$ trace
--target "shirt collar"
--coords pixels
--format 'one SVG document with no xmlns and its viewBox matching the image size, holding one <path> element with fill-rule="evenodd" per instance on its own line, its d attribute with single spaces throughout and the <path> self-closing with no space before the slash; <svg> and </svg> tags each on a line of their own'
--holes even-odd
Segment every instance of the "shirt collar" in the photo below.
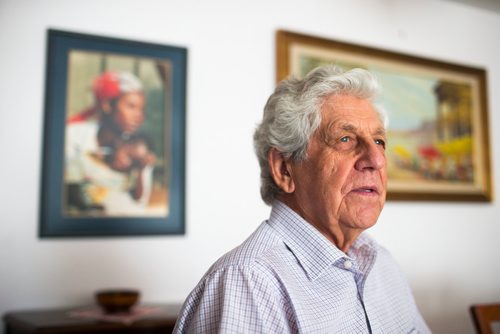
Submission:
<svg viewBox="0 0 500 334">
<path fill-rule="evenodd" d="M 333 265 L 350 256 L 357 262 L 361 261 L 359 269 L 365 272 L 369 270 L 373 261 L 367 261 L 371 263 L 366 263 L 362 260 L 369 252 L 371 260 L 374 260 L 376 252 L 375 243 L 371 238 L 365 235 L 360 235 L 348 251 L 348 256 L 339 249 L 312 225 L 306 221 L 290 208 L 280 201 L 274 201 L 270 217 L 268 224 L 281 235 L 286 245 L 295 256 L 310 280 L 314 280 L 320 276 L 324 270 Z"/>
<path fill-rule="evenodd" d="M 273 206 L 268 224 L 281 235 L 285 243 L 295 256 L 306 273 L 309 279 L 314 280 L 327 268 L 331 266 L 332 264 L 346 255 L 336 247 L 313 226 L 307 222 L 295 212 L 280 201 L 274 201 Z"/>
<path fill-rule="evenodd" d="M 376 259 L 378 251 L 378 244 L 366 233 L 362 233 L 355 241 L 351 246 L 347 253 L 350 258 L 353 259 L 356 264 L 357 270 L 364 275 L 367 276 L 373 265 Z"/>
</svg>

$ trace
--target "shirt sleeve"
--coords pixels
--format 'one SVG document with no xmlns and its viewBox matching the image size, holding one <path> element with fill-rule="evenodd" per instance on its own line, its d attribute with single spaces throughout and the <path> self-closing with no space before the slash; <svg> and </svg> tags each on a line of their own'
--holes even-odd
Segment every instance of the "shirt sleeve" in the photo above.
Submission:
<svg viewBox="0 0 500 334">
<path fill-rule="evenodd" d="M 232 266 L 215 272 L 205 277 L 190 295 L 184 305 L 177 323 L 174 333 L 291 333 L 296 332 L 293 320 L 293 312 L 279 284 L 275 278 L 255 268 L 249 269 L 236 266 Z"/>
</svg>

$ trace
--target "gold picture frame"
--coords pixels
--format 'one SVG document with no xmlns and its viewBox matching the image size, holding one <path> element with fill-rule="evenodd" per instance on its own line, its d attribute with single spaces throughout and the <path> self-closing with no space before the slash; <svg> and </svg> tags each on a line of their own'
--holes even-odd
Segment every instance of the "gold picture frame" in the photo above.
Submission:
<svg viewBox="0 0 500 334">
<path fill-rule="evenodd" d="M 377 104 L 386 110 L 389 116 L 387 158 L 389 180 L 388 185 L 388 200 L 481 201 L 491 202 L 493 198 L 492 175 L 490 164 L 490 155 L 486 73 L 484 69 L 434 60 L 287 31 L 279 30 L 276 36 L 276 78 L 278 82 L 290 75 L 301 77 L 317 66 L 333 63 L 346 69 L 357 67 L 365 68 L 376 75 L 382 85 L 382 93 Z"/>
</svg>

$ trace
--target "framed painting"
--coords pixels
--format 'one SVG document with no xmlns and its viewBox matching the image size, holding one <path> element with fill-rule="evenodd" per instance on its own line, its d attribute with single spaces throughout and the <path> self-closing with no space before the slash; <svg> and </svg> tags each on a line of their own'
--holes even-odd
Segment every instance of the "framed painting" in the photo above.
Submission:
<svg viewBox="0 0 500 334">
<path fill-rule="evenodd" d="M 187 49 L 171 46 L 48 29 L 44 130 L 40 216 L 40 237 L 122 236 L 183 234 L 185 227 L 185 143 Z"/>
<path fill-rule="evenodd" d="M 278 31 L 276 40 L 277 70 L 277 81 L 291 75 L 302 77 L 315 67 L 327 64 L 335 64 L 347 70 L 355 67 L 367 69 L 377 77 L 383 88 L 377 104 L 390 116 L 387 132 L 388 144 L 386 151 L 388 178 L 388 200 L 395 200 L 492 201 L 492 195 L 486 85 L 486 73 L 484 69 L 423 58 L 342 42 L 285 31 Z"/>
</svg>

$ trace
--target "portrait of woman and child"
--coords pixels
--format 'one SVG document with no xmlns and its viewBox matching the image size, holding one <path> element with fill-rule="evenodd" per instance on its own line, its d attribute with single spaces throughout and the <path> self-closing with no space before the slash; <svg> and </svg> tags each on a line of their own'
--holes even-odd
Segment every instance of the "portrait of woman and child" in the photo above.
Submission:
<svg viewBox="0 0 500 334">
<path fill-rule="evenodd" d="M 143 83 L 134 72 L 122 70 L 105 70 L 95 76 L 89 86 L 87 93 L 92 95 L 92 105 L 75 112 L 68 111 L 65 126 L 65 157 L 64 162 L 65 214 L 71 216 L 164 216 L 168 214 L 168 185 L 164 149 L 156 146 L 164 146 L 168 136 L 156 130 L 145 125 L 149 113 L 163 121 L 150 120 L 150 123 L 160 123 L 160 130 L 164 130 L 165 118 L 164 109 L 150 111 L 147 107 L 147 94 Z"/>
</svg>

